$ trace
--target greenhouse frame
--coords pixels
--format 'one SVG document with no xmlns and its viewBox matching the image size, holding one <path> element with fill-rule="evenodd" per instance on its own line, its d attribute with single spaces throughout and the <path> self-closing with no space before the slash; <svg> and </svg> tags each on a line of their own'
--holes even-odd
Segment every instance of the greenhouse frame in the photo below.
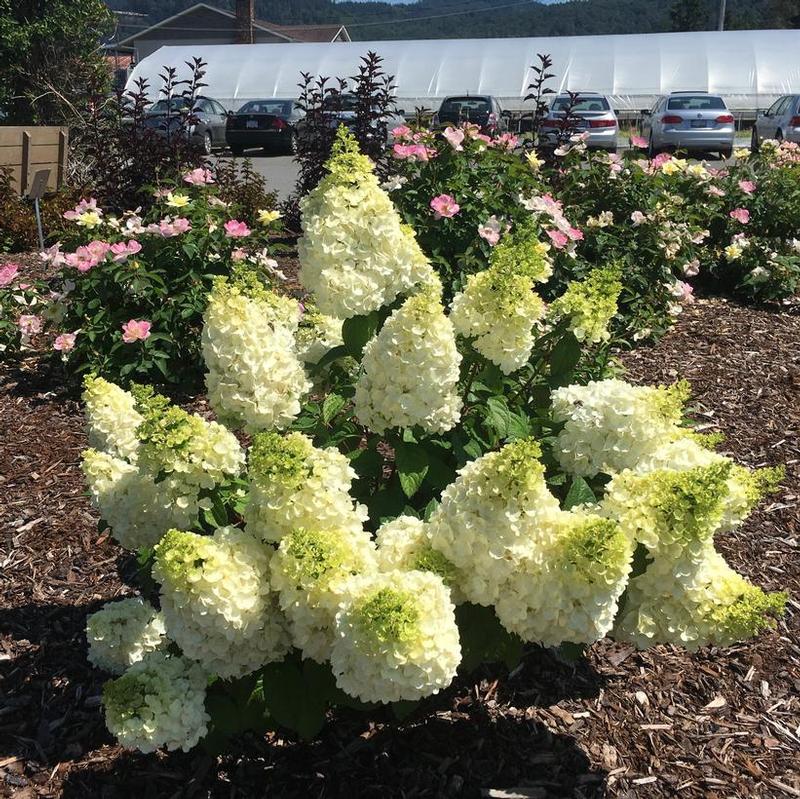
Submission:
<svg viewBox="0 0 800 799">
<path fill-rule="evenodd" d="M 607 95 L 617 110 L 627 112 L 650 107 L 659 94 L 686 89 L 723 94 L 731 109 L 744 112 L 766 107 L 781 94 L 800 93 L 800 30 L 765 30 L 535 38 L 381 41 L 232 45 L 164 46 L 137 65 L 128 82 L 129 90 L 138 78 L 146 78 L 155 99 L 164 66 L 176 67 L 184 78 L 188 69 L 185 62 L 198 55 L 207 63 L 205 93 L 233 110 L 249 99 L 274 97 L 295 98 L 302 71 L 321 76 L 344 77 L 356 74 L 360 58 L 371 50 L 383 57 L 385 71 L 394 76 L 399 107 L 408 115 L 417 107 L 435 108 L 444 96 L 459 94 L 494 94 L 509 111 L 521 111 L 539 54 L 549 54 L 553 60 L 551 88 L 561 91 L 596 91 Z"/>
</svg>

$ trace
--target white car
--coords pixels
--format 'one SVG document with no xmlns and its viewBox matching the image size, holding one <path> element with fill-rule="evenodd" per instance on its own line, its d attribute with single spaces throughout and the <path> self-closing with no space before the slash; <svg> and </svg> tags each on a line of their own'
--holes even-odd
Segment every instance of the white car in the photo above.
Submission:
<svg viewBox="0 0 800 799">
<path fill-rule="evenodd" d="M 800 144 L 800 94 L 782 96 L 765 111 L 758 114 L 756 121 L 752 130 L 751 146 L 755 151 L 765 139 L 772 139 L 789 141 Z"/>
<path fill-rule="evenodd" d="M 617 150 L 619 126 L 615 111 L 606 97 L 596 92 L 581 92 L 572 98 L 569 94 L 558 94 L 554 100 L 547 116 L 542 122 L 539 136 L 541 145 L 555 147 L 564 127 L 568 125 L 570 132 L 587 134 L 586 142 L 587 148 L 607 150 L 613 152 Z M 566 119 L 568 111 L 572 119 Z"/>
</svg>

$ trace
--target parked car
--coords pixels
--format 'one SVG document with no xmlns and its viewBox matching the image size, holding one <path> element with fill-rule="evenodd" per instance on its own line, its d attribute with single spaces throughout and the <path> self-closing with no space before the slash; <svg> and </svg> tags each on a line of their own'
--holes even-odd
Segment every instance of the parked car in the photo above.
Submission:
<svg viewBox="0 0 800 799">
<path fill-rule="evenodd" d="M 560 129 L 567 125 L 574 133 L 587 133 L 586 145 L 591 149 L 598 149 L 616 151 L 618 143 L 619 124 L 615 111 L 606 97 L 596 92 L 580 92 L 575 96 L 560 94 L 555 97 L 548 114 L 542 122 L 539 137 L 540 143 L 545 147 L 554 147 L 558 141 Z M 573 118 L 567 120 L 567 115 Z"/>
<path fill-rule="evenodd" d="M 434 129 L 441 129 L 450 126 L 457 126 L 467 122 L 478 125 L 484 134 L 507 133 L 509 114 L 503 111 L 496 97 L 485 95 L 447 96 L 442 102 L 439 109 L 433 118 L 432 125 Z"/>
<path fill-rule="evenodd" d="M 323 112 L 326 124 L 333 128 L 343 125 L 351 129 L 355 126 L 357 114 L 358 99 L 354 94 L 344 93 L 335 96 L 331 95 L 326 98 L 323 105 Z M 405 124 L 406 121 L 403 110 L 396 110 L 388 115 L 385 119 L 388 135 L 394 127 Z M 306 134 L 306 119 L 300 119 L 296 126 L 297 135 L 302 136 Z"/>
<path fill-rule="evenodd" d="M 785 140 L 800 144 L 800 94 L 782 96 L 766 110 L 758 114 L 757 118 L 752 130 L 751 143 L 752 149 L 756 150 L 765 139 Z"/>
<path fill-rule="evenodd" d="M 732 155 L 735 133 L 735 120 L 721 96 L 697 91 L 671 93 L 659 98 L 651 109 L 642 111 L 640 126 L 641 134 L 648 142 L 648 152 L 651 157 L 664 149 L 679 149 L 691 152 L 718 152 L 722 158 L 728 158 Z"/>
<path fill-rule="evenodd" d="M 193 108 L 189 109 L 189 100 L 183 97 L 173 97 L 159 100 L 150 107 L 145 114 L 143 121 L 144 126 L 167 136 L 172 135 L 179 130 L 187 117 L 189 122 L 187 130 L 190 141 L 199 146 L 206 155 L 210 155 L 214 148 L 223 148 L 226 144 L 225 132 L 227 120 L 227 112 L 218 101 L 205 97 L 196 97 Z"/>
<path fill-rule="evenodd" d="M 298 108 L 294 99 L 272 99 L 249 100 L 235 112 L 230 113 L 227 118 L 226 135 L 227 143 L 234 155 L 241 155 L 245 149 L 259 147 L 266 151 L 281 150 L 291 152 L 296 151 L 297 125 L 303 117 L 303 112 Z"/>
</svg>

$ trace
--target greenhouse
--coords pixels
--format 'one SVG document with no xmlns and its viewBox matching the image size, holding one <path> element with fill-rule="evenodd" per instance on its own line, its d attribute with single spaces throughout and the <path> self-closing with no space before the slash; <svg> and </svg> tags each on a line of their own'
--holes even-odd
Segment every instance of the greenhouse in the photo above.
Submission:
<svg viewBox="0 0 800 799">
<path fill-rule="evenodd" d="M 417 106 L 434 107 L 445 95 L 469 93 L 495 95 L 507 110 L 521 110 L 539 53 L 551 55 L 558 90 L 593 90 L 607 95 L 617 109 L 630 111 L 650 106 L 657 95 L 676 90 L 701 90 L 723 94 L 732 110 L 752 110 L 769 105 L 778 95 L 800 91 L 800 30 L 774 30 L 535 38 L 351 42 L 347 43 L 166 46 L 137 65 L 127 87 L 140 78 L 146 78 L 154 92 L 164 66 L 186 70 L 185 61 L 200 55 L 208 64 L 206 93 L 233 109 L 247 99 L 295 96 L 301 72 L 333 77 L 354 75 L 361 56 L 372 49 L 385 59 L 386 71 L 394 76 L 401 107 L 409 113 Z"/>
</svg>

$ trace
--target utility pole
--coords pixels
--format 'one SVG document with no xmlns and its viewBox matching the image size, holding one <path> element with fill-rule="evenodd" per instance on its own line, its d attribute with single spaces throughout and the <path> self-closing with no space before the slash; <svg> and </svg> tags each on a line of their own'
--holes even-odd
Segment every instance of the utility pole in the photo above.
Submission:
<svg viewBox="0 0 800 799">
<path fill-rule="evenodd" d="M 720 0 L 719 7 L 718 31 L 724 31 L 726 10 L 726 0 Z"/>
</svg>

